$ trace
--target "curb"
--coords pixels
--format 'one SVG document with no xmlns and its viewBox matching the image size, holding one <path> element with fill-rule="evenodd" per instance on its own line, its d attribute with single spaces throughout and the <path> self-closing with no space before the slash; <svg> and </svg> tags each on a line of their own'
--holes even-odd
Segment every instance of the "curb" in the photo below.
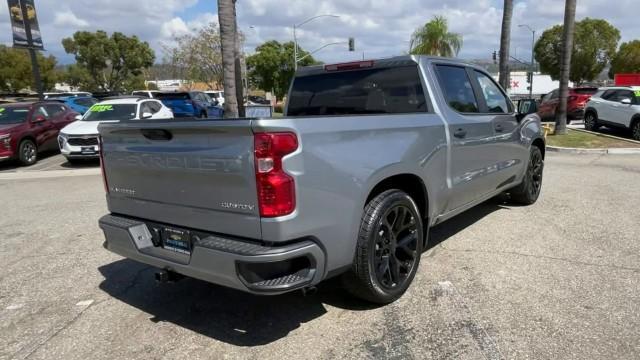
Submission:
<svg viewBox="0 0 640 360">
<path fill-rule="evenodd" d="M 91 176 L 100 175 L 101 173 L 100 169 L 90 168 L 86 169 L 41 171 L 37 170 L 29 171 L 29 170 L 13 172 L 0 173 L 0 180 L 17 180 L 36 179 L 57 178 L 62 177 L 85 176 Z"/>
<path fill-rule="evenodd" d="M 570 148 L 550 146 L 545 146 L 548 151 L 560 153 L 583 154 L 602 154 L 621 155 L 640 154 L 640 148 L 609 148 L 611 149 L 604 148 L 596 149 L 574 148 Z"/>
<path fill-rule="evenodd" d="M 572 128 L 571 130 L 579 131 L 599 136 L 601 136 L 614 139 L 628 142 L 640 145 L 640 141 L 619 137 L 612 135 L 586 130 L 587 129 Z"/>
</svg>

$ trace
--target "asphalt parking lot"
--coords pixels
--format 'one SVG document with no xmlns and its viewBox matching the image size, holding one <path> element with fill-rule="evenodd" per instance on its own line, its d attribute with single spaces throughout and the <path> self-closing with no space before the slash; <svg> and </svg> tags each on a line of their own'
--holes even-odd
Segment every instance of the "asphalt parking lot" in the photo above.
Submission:
<svg viewBox="0 0 640 360">
<path fill-rule="evenodd" d="M 274 297 L 257 297 L 191 279 L 172 284 L 155 284 L 152 269 L 104 251 L 96 219 L 107 212 L 100 175 L 79 172 L 76 176 L 61 176 L 62 171 L 51 171 L 48 177 L 35 177 L 28 171 L 0 174 L 0 198 L 3 204 L 0 234 L 0 359 L 220 359 L 355 358 L 434 359 L 638 359 L 640 355 L 640 233 L 639 213 L 640 155 L 572 155 L 548 154 L 542 198 L 532 207 L 513 207 L 496 198 L 433 229 L 431 247 L 424 255 L 414 284 L 400 301 L 386 307 L 373 307 L 345 296 L 335 281 L 321 285 L 317 294 L 305 296 L 297 293 Z"/>
</svg>

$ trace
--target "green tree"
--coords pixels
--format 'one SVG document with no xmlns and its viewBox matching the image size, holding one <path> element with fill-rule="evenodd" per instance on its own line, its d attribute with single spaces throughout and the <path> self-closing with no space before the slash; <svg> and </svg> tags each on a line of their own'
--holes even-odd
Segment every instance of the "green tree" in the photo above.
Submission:
<svg viewBox="0 0 640 360">
<path fill-rule="evenodd" d="M 257 87 L 266 91 L 272 91 L 277 98 L 281 99 L 286 95 L 295 72 L 294 67 L 294 42 L 281 43 L 275 40 L 271 40 L 262 44 L 256 48 L 256 53 L 247 58 L 247 64 L 250 82 Z M 298 66 L 309 66 L 317 63 L 315 59 L 298 46 L 298 54 L 299 58 L 303 57 L 305 58 L 298 62 Z"/>
<path fill-rule="evenodd" d="M 410 41 L 410 53 L 417 55 L 427 55 L 449 57 L 457 56 L 462 46 L 463 42 L 462 35 L 449 32 L 448 27 L 448 22 L 446 18 L 442 16 L 436 16 L 423 26 L 415 30 Z"/>
<path fill-rule="evenodd" d="M 572 49 L 570 75 L 569 79 L 578 84 L 595 79 L 603 70 L 614 56 L 620 37 L 620 31 L 604 20 L 586 18 L 583 20 L 575 23 L 574 39 Z M 545 30 L 536 43 L 534 51 L 536 59 L 543 73 L 548 74 L 555 80 L 560 79 L 564 25 L 557 25 L 549 29 Z"/>
<path fill-rule="evenodd" d="M 608 75 L 613 79 L 615 74 L 628 73 L 640 73 L 640 40 L 635 40 L 621 44 L 620 48 L 611 61 L 611 67 Z"/>
<path fill-rule="evenodd" d="M 76 76 L 75 80 L 81 80 L 80 87 L 87 90 L 119 91 L 124 89 L 126 83 L 132 83 L 132 79 L 142 75 L 143 70 L 152 66 L 155 59 L 154 53 L 147 42 L 142 42 L 135 36 L 129 37 L 119 32 L 115 32 L 109 37 L 106 32 L 100 30 L 95 32 L 78 31 L 72 37 L 63 39 L 62 43 L 66 52 L 74 55 L 77 63 Z M 87 72 L 79 76 L 82 71 Z M 67 76 L 72 77 L 68 72 Z"/>
<path fill-rule="evenodd" d="M 221 42 L 218 24 L 213 22 L 200 29 L 194 34 L 190 34 L 179 36 L 174 39 L 175 46 L 171 47 L 165 46 L 164 49 L 165 53 L 164 62 L 170 65 L 176 69 L 180 69 L 182 74 L 182 78 L 196 82 L 204 82 L 211 89 L 217 89 L 223 82 Z"/>
<path fill-rule="evenodd" d="M 30 58 L 26 50 L 11 48 L 0 44 L 0 91 L 9 92 L 18 92 L 24 89 L 30 89 L 34 91 L 35 87 Z M 41 73 L 44 91 L 53 89 L 59 76 L 56 66 L 57 62 L 55 57 L 50 55 L 46 57 L 38 52 L 37 57 Z"/>
</svg>

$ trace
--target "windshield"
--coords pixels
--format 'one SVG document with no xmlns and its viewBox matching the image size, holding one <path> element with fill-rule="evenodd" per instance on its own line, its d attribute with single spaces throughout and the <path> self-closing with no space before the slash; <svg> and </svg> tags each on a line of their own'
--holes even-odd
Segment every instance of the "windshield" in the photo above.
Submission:
<svg viewBox="0 0 640 360">
<path fill-rule="evenodd" d="M 84 121 L 94 121 L 117 120 L 133 120 L 136 116 L 136 104 L 96 104 L 91 107 L 82 119 Z"/>
<path fill-rule="evenodd" d="M 0 125 L 11 124 L 16 124 L 25 122 L 27 118 L 29 112 L 29 108 L 21 107 L 4 107 L 0 106 Z"/>
</svg>

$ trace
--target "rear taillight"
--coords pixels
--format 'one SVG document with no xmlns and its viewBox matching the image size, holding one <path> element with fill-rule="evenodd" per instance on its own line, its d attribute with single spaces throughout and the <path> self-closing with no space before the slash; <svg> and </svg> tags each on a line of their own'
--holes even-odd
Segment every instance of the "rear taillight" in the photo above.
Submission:
<svg viewBox="0 0 640 360">
<path fill-rule="evenodd" d="M 101 172 L 103 180 L 104 189 L 106 193 L 109 193 L 109 191 L 107 179 L 105 170 L 104 159 L 104 148 L 102 138 L 101 136 L 98 136 L 98 144 L 99 148 L 100 164 Z"/>
<path fill-rule="evenodd" d="M 259 209 L 261 217 L 276 217 L 290 214 L 294 211 L 296 206 L 295 191 L 295 183 L 293 177 L 288 174 L 283 170 L 282 163 L 283 157 L 295 151 L 298 147 L 298 141 L 295 133 L 285 132 L 278 132 L 276 133 L 256 133 L 254 136 L 254 149 L 256 180 Z"/>
</svg>

